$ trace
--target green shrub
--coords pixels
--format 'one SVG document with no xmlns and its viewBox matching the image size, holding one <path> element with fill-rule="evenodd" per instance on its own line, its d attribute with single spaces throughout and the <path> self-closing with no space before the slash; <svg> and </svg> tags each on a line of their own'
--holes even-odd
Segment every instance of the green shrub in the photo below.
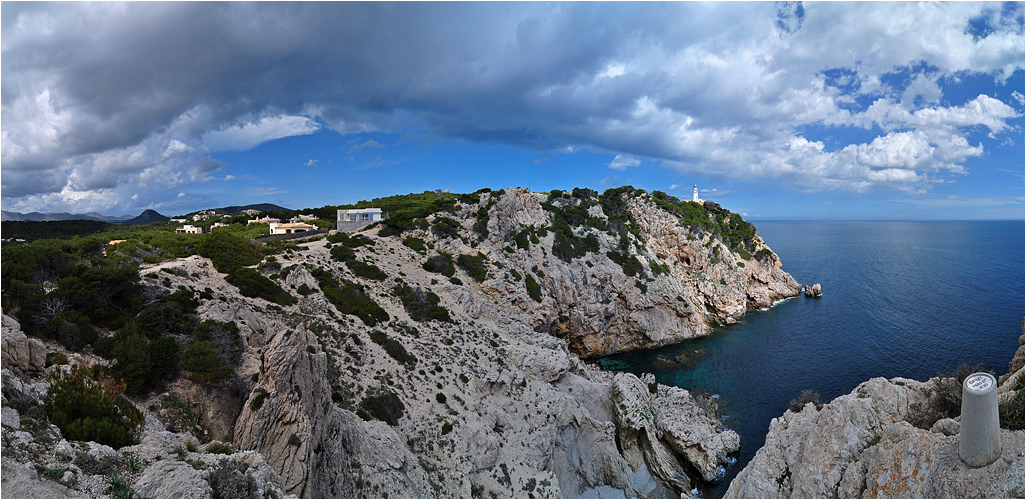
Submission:
<svg viewBox="0 0 1026 500">
<path fill-rule="evenodd" d="M 122 379 L 126 384 L 126 391 L 130 394 L 141 394 L 150 389 L 155 381 L 152 376 L 153 363 L 151 357 L 149 340 L 137 323 L 131 322 L 115 334 L 115 343 L 112 356 L 117 362 L 112 368 L 113 376 Z"/>
<path fill-rule="evenodd" d="M 436 394 L 436 399 L 438 403 L 442 404 L 446 404 L 447 398 L 443 393 L 440 392 Z"/>
<path fill-rule="evenodd" d="M 218 232 L 204 234 L 197 250 L 200 255 L 209 258 L 218 272 L 231 274 L 237 269 L 258 264 L 263 256 L 260 247 L 243 237 L 227 232 Z"/>
<path fill-rule="evenodd" d="M 447 217 L 437 217 L 432 224 L 432 233 L 441 238 L 459 238 L 459 234 L 460 224 L 454 219 Z"/>
<path fill-rule="evenodd" d="M 268 301 L 283 305 L 288 305 L 298 302 L 294 297 L 284 290 L 277 284 L 260 274 L 257 270 L 250 268 L 239 268 L 232 273 L 227 277 L 227 281 L 237 287 L 242 295 L 249 297 L 255 297 L 262 298 Z"/>
<path fill-rule="evenodd" d="M 423 269 L 427 271 L 441 274 L 447 277 L 452 277 L 455 273 L 455 269 L 451 255 L 444 252 L 439 252 L 440 255 L 429 257 L 426 262 L 422 265 Z"/>
<path fill-rule="evenodd" d="M 330 250 L 330 254 L 333 259 L 337 261 L 344 262 L 356 259 L 356 255 L 355 251 L 351 248 L 344 246 L 333 246 Z"/>
<path fill-rule="evenodd" d="M 398 426 L 398 420 L 404 415 L 405 407 L 396 394 L 390 391 L 386 390 L 381 393 L 376 395 L 364 397 L 361 403 L 362 410 L 369 416 L 378 420 L 384 421 L 390 425 L 394 426 Z"/>
<path fill-rule="evenodd" d="M 397 285 L 392 289 L 392 294 L 400 299 L 405 309 L 411 318 L 419 322 L 434 320 L 445 322 L 452 322 L 449 312 L 444 307 L 439 304 L 440 298 L 436 293 L 423 291 L 420 287 L 412 288 L 407 285 Z"/>
<path fill-rule="evenodd" d="M 606 255 L 621 267 L 627 276 L 635 276 L 644 269 L 637 257 L 626 253 L 622 253 L 615 251 L 609 251 Z"/>
<path fill-rule="evenodd" d="M 449 279 L 450 283 L 454 284 L 455 285 L 463 285 L 463 281 L 456 277 L 450 277 Z"/>
<path fill-rule="evenodd" d="M 302 283 L 297 289 L 297 293 L 298 293 L 304 296 L 307 296 L 315 292 L 314 291 L 314 290 L 309 287 L 306 283 Z"/>
<path fill-rule="evenodd" d="M 239 466 L 246 467 L 246 462 L 237 463 L 225 458 L 220 460 L 216 466 L 210 469 L 208 481 L 212 489 L 212 498 L 219 499 L 248 498 L 253 498 L 256 491 L 256 483 L 251 477 L 243 473 Z"/>
<path fill-rule="evenodd" d="M 205 453 L 216 454 L 232 455 L 235 451 L 232 445 L 217 441 L 213 441 L 206 446 Z"/>
<path fill-rule="evenodd" d="M 330 272 L 317 268 L 310 273 L 317 280 L 322 291 L 328 299 L 340 313 L 355 315 L 361 319 L 367 326 L 374 326 L 378 321 L 385 322 L 390 318 L 386 311 L 376 304 L 365 292 L 363 286 L 344 280 L 341 285 L 334 279 Z"/>
<path fill-rule="evenodd" d="M 1024 380 L 1026 376 L 1021 375 L 1013 382 L 1014 396 L 1003 403 L 999 405 L 999 419 L 1001 427 L 1010 430 L 1023 430 L 1025 421 L 1024 418 L 1024 411 L 1026 411 L 1026 390 L 1024 390 Z"/>
<path fill-rule="evenodd" d="M 250 403 L 250 409 L 253 411 L 257 411 L 262 405 L 264 401 L 270 394 L 267 390 L 261 388 L 256 391 L 256 394 L 253 398 Z"/>
<path fill-rule="evenodd" d="M 485 255 L 479 252 L 478 254 L 473 256 L 465 254 L 458 255 L 456 263 L 462 268 L 474 279 L 478 282 L 483 282 L 487 276 L 487 259 Z"/>
<path fill-rule="evenodd" d="M 408 247 L 419 253 L 424 254 L 426 253 L 427 249 L 423 240 L 419 238 L 411 236 L 406 236 L 403 241 L 403 244 Z"/>
<path fill-rule="evenodd" d="M 45 365 L 47 367 L 55 365 L 62 365 L 67 364 L 69 358 L 65 354 L 57 352 L 48 352 L 46 356 Z"/>
<path fill-rule="evenodd" d="M 219 344 L 208 341 L 201 341 L 192 344 L 186 348 L 181 357 L 182 366 L 190 372 L 188 378 L 192 380 L 215 383 L 229 379 L 234 374 L 234 370 L 224 361 L 218 353 Z"/>
<path fill-rule="evenodd" d="M 790 402 L 789 407 L 792 412 L 797 413 L 803 409 L 807 403 L 813 403 L 816 407 L 817 410 L 821 409 L 823 405 L 820 401 L 818 393 L 810 389 L 806 389 L 796 398 Z"/>
<path fill-rule="evenodd" d="M 60 428 L 63 435 L 67 440 L 92 441 L 118 448 L 138 443 L 136 436 L 144 420 L 144 416 L 122 394 L 126 388 L 124 382 L 117 382 L 105 373 L 102 366 L 95 365 L 91 368 L 73 365 L 69 371 L 53 370 L 47 377 L 49 386 L 47 395 L 44 399 L 44 409 L 51 423 Z"/>
<path fill-rule="evenodd" d="M 406 351 L 404 347 L 397 341 L 392 339 L 382 332 L 375 330 L 369 333 L 372 341 L 379 345 L 385 350 L 387 354 L 400 363 L 405 365 L 411 369 L 416 365 L 417 361 L 416 357 Z"/>
<path fill-rule="evenodd" d="M 528 293 L 531 298 L 537 302 L 542 302 L 541 286 L 540 286 L 531 274 L 527 274 L 525 278 L 525 283 Z"/>
<path fill-rule="evenodd" d="M 163 302 L 152 305 L 143 310 L 135 319 L 144 333 L 152 337 L 164 335 L 188 335 L 193 333 L 195 322 L 194 308 L 190 310 L 177 300 L 168 299 Z M 191 304 L 186 299 L 185 304 Z M 183 298 L 179 294 L 176 298 Z"/>
<path fill-rule="evenodd" d="M 344 263 L 356 276 L 377 281 L 381 281 L 387 279 L 388 275 L 375 265 L 356 260 L 349 260 Z"/>
<path fill-rule="evenodd" d="M 113 358 L 113 351 L 116 341 L 114 336 L 103 336 L 105 337 L 100 337 L 93 342 L 93 353 L 105 359 L 109 360 Z"/>
<path fill-rule="evenodd" d="M 452 431 L 453 427 L 452 423 L 448 422 L 447 422 L 442 425 L 441 431 L 441 435 L 446 435 Z"/>
</svg>

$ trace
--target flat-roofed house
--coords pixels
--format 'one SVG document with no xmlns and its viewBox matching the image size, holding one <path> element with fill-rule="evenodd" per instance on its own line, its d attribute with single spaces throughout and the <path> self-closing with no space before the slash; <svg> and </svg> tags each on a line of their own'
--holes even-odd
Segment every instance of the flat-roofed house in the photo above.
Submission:
<svg viewBox="0 0 1026 500">
<path fill-rule="evenodd" d="M 202 234 L 203 231 L 203 227 L 197 227 L 190 225 L 184 225 L 184 226 L 175 230 L 176 233 L 198 234 Z"/>
<path fill-rule="evenodd" d="M 270 234 L 273 235 L 290 234 L 301 233 L 316 230 L 316 226 L 304 223 L 270 223 Z"/>
<path fill-rule="evenodd" d="M 269 224 L 274 223 L 280 223 L 281 219 L 269 217 L 264 218 L 252 219 L 247 221 L 247 225 L 255 223 L 265 223 Z"/>
<path fill-rule="evenodd" d="M 366 208 L 364 209 L 341 209 L 337 211 L 337 229 L 340 231 L 351 231 L 384 219 L 381 208 Z"/>
</svg>

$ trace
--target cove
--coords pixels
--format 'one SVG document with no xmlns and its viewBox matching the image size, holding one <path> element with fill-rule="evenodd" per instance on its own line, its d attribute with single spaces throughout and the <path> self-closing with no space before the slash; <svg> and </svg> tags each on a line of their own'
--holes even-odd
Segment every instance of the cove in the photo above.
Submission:
<svg viewBox="0 0 1026 500">
<path fill-rule="evenodd" d="M 961 363 L 978 364 L 1003 375 L 1018 345 L 1024 308 L 1024 222 L 1020 221 L 841 222 L 758 222 L 758 233 L 781 258 L 784 269 L 802 284 L 822 283 L 823 297 L 812 299 L 801 297 L 786 300 L 765 311 L 751 311 L 734 325 L 716 327 L 711 335 L 672 346 L 608 357 L 598 361 L 605 369 L 654 374 L 659 382 L 717 396 L 724 425 L 738 432 L 742 440 L 736 463 L 725 470 L 722 483 L 698 485 L 701 496 L 721 497 L 731 479 L 750 461 L 765 439 L 770 420 L 783 414 L 790 401 L 806 389 L 817 391 L 824 402 L 849 392 L 871 377 L 904 377 L 922 380 L 954 369 Z M 653 363 L 659 355 L 672 359 L 686 350 L 693 356 L 676 368 Z"/>
</svg>

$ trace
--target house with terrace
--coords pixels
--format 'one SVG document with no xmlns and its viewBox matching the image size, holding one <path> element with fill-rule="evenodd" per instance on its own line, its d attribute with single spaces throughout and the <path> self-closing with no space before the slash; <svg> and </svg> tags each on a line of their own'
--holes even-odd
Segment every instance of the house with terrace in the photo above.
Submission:
<svg viewBox="0 0 1026 500">
<path fill-rule="evenodd" d="M 364 209 L 341 209 L 337 211 L 337 229 L 340 231 L 351 231 L 384 219 L 387 219 L 387 215 L 383 215 L 381 208 L 366 208 Z"/>
</svg>

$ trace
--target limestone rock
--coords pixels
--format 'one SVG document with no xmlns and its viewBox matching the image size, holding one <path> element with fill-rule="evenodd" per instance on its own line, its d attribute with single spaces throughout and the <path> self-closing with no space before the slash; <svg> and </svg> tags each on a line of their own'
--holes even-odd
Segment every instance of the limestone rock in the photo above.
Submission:
<svg viewBox="0 0 1026 500">
<path fill-rule="evenodd" d="M 2 323 L 2 338 L 0 338 L 0 357 L 2 357 L 2 368 L 21 373 L 40 372 L 45 369 L 46 349 L 43 343 L 37 339 L 29 338 L 22 331 L 19 323 L 12 317 L 3 314 Z"/>
<path fill-rule="evenodd" d="M 912 380 L 875 378 L 862 384 L 849 394 L 838 397 L 817 412 L 806 411 L 794 413 L 789 410 L 771 422 L 765 445 L 731 483 L 725 496 L 729 498 L 812 498 L 833 497 L 856 498 L 909 498 L 1023 497 L 1024 433 L 1002 430 L 1003 454 L 996 462 L 982 469 L 968 469 L 958 457 L 957 421 L 939 420 L 931 432 L 916 428 L 904 420 L 913 405 L 923 404 L 934 381 L 918 382 Z"/>
<path fill-rule="evenodd" d="M 806 297 L 818 297 L 822 295 L 822 289 L 820 283 L 810 285 L 806 285 L 805 288 L 804 293 Z"/>
<path fill-rule="evenodd" d="M 133 488 L 142 498 L 211 498 L 213 492 L 211 486 L 201 472 L 183 461 L 169 460 L 161 460 L 150 465 L 134 483 Z"/>
<path fill-rule="evenodd" d="M 0 474 L 1 487 L 4 498 L 89 498 L 89 496 L 53 481 L 41 479 L 35 469 L 29 465 L 17 463 L 5 457 L 0 460 L 2 467 Z"/>
</svg>

